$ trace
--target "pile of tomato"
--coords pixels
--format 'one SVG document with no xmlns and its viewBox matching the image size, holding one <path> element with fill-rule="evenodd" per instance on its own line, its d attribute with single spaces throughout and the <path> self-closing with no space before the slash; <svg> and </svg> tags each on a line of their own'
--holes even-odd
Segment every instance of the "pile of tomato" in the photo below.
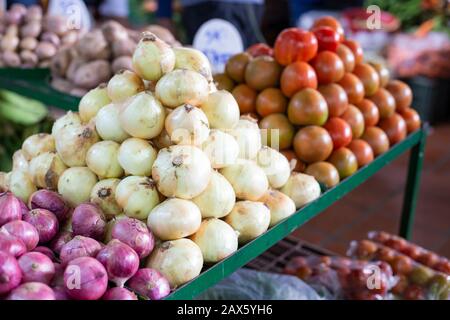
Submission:
<svg viewBox="0 0 450 320">
<path fill-rule="evenodd" d="M 333 17 L 323 17 L 315 21 L 310 31 L 297 28 L 284 29 L 278 36 L 273 49 L 264 44 L 255 44 L 246 51 L 233 56 L 227 61 L 225 73 L 214 76 L 219 88 L 231 91 L 238 103 L 242 114 L 249 114 L 258 119 L 261 129 L 278 129 L 277 142 L 268 134 L 267 145 L 279 148 L 288 158 L 297 160 L 295 170 L 313 175 L 320 182 L 330 188 L 352 174 L 359 168 L 369 163 L 377 156 L 387 151 L 389 147 L 404 139 L 406 135 L 420 127 L 420 117 L 412 107 L 412 92 L 408 85 L 398 80 L 391 80 L 388 69 L 383 64 L 365 62 L 362 48 L 357 41 L 346 39 L 341 24 Z"/>
</svg>

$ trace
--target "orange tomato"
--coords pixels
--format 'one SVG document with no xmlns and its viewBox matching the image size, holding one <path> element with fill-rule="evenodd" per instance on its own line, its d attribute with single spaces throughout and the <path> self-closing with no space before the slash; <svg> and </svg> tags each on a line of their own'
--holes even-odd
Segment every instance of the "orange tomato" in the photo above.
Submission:
<svg viewBox="0 0 450 320">
<path fill-rule="evenodd" d="M 353 74 L 351 73 L 345 73 L 344 77 L 338 82 L 346 92 L 347 94 L 349 103 L 354 104 L 361 102 L 364 98 L 364 86 L 360 79 Z"/>
<path fill-rule="evenodd" d="M 327 188 L 331 188 L 339 183 L 340 179 L 338 171 L 334 166 L 334 165 L 328 162 L 324 161 L 321 161 L 311 164 L 306 168 L 305 173 L 312 176 L 319 182 L 324 184 Z"/>
<path fill-rule="evenodd" d="M 347 148 L 343 147 L 334 151 L 329 158 L 328 161 L 335 166 L 339 174 L 340 179 L 343 179 L 351 175 L 357 171 L 358 167 L 357 159 L 351 150 Z"/>
<path fill-rule="evenodd" d="M 350 48 L 349 48 L 343 44 L 339 44 L 337 49 L 336 52 L 337 54 L 343 62 L 344 66 L 346 72 L 351 72 L 354 70 L 355 64 L 355 57 L 353 53 Z"/>
<path fill-rule="evenodd" d="M 244 80 L 245 74 L 245 70 L 247 65 L 251 60 L 252 59 L 251 55 L 245 52 L 243 52 L 230 57 L 225 66 L 225 70 L 227 75 L 233 80 L 241 84 Z"/>
<path fill-rule="evenodd" d="M 324 128 L 317 126 L 307 126 L 300 129 L 297 133 L 294 138 L 294 149 L 299 159 L 307 163 L 311 163 L 319 161 L 323 161 L 327 159 L 331 153 L 333 149 L 333 145 L 332 140 L 328 132 Z"/>
<path fill-rule="evenodd" d="M 377 72 L 373 67 L 368 64 L 364 63 L 359 63 L 354 67 L 353 73 L 360 79 L 364 86 L 365 96 L 370 96 L 374 94 L 379 89 L 380 85 L 380 80 L 379 76 Z"/>
<path fill-rule="evenodd" d="M 350 126 L 346 121 L 342 119 L 337 117 L 333 117 L 328 120 L 323 127 L 328 131 L 332 139 L 333 143 L 333 149 L 335 150 L 347 146 L 351 142 L 352 138 L 352 130 Z"/>
<path fill-rule="evenodd" d="M 342 26 L 339 21 L 335 18 L 331 16 L 324 16 L 315 20 L 312 29 L 323 26 L 329 27 L 336 31 L 339 35 L 339 40 L 342 41 L 344 40 L 344 30 Z"/>
<path fill-rule="evenodd" d="M 375 94 L 368 98 L 373 102 L 374 102 L 377 107 L 379 111 L 379 114 L 381 119 L 390 117 L 395 111 L 396 105 L 394 97 L 392 96 L 390 92 L 383 88 L 380 88 Z"/>
<path fill-rule="evenodd" d="M 286 67 L 281 74 L 281 78 L 280 82 L 282 91 L 287 97 L 291 97 L 297 92 L 305 88 L 310 88 L 317 89 L 317 79 L 316 74 L 314 70 L 308 63 L 304 62 L 294 62 Z"/>
<path fill-rule="evenodd" d="M 410 108 L 406 108 L 401 114 L 404 119 L 406 123 L 408 133 L 410 133 L 419 129 L 421 124 L 421 120 L 419 115 L 416 110 Z"/>
<path fill-rule="evenodd" d="M 362 139 L 368 143 L 371 147 L 375 156 L 377 156 L 385 152 L 389 149 L 389 141 L 388 137 L 384 131 L 378 127 L 374 126 L 372 127 L 368 127 L 365 131 L 361 138 Z"/>
<path fill-rule="evenodd" d="M 328 51 L 322 51 L 317 54 L 317 56 L 310 62 L 316 73 L 319 84 L 326 84 L 334 82 L 341 80 L 344 75 L 344 65 L 341 59 L 334 52 Z"/>
<path fill-rule="evenodd" d="M 349 105 L 347 109 L 341 117 L 344 120 L 349 124 L 352 130 L 352 134 L 355 139 L 360 137 L 363 133 L 365 128 L 364 123 L 364 119 L 363 115 L 360 110 L 353 105 Z"/>
<path fill-rule="evenodd" d="M 294 127 L 289 121 L 285 114 L 279 113 L 273 113 L 263 118 L 259 123 L 259 128 L 267 130 L 267 145 L 273 148 L 285 149 L 291 147 L 294 134 Z M 278 130 L 278 132 L 274 132 L 273 130 Z M 273 140 L 278 138 L 278 141 Z"/>
<path fill-rule="evenodd" d="M 305 88 L 294 95 L 289 102 L 288 107 L 288 117 L 291 123 L 295 125 L 323 125 L 326 121 L 328 117 L 328 109 L 326 101 L 320 93 L 316 90 L 309 88 Z"/>
<path fill-rule="evenodd" d="M 345 45 L 352 51 L 355 58 L 355 63 L 358 64 L 363 62 L 364 57 L 362 48 L 358 42 L 354 40 L 346 40 L 342 42 Z"/>
<path fill-rule="evenodd" d="M 405 83 L 399 80 L 392 80 L 387 84 L 386 88 L 392 95 L 394 97 L 396 106 L 396 111 L 401 113 L 411 106 L 413 96 L 411 88 Z"/>
<path fill-rule="evenodd" d="M 256 103 L 257 93 L 256 91 L 245 84 L 240 84 L 234 88 L 232 92 L 233 95 L 237 102 L 238 103 L 241 114 L 246 113 L 254 113 L 256 110 Z"/>
<path fill-rule="evenodd" d="M 348 147 L 354 154 L 356 157 L 358 164 L 359 168 L 373 161 L 374 157 L 374 154 L 372 149 L 369 144 L 365 141 L 361 139 L 356 139 L 352 141 L 351 141 Z"/>
<path fill-rule="evenodd" d="M 318 86 L 318 90 L 322 95 L 325 99 L 327 103 L 330 117 L 336 117 L 341 115 L 347 110 L 348 106 L 348 98 L 346 93 L 344 89 L 340 85 L 333 83 L 325 85 Z"/>
<path fill-rule="evenodd" d="M 367 99 L 363 99 L 362 101 L 354 105 L 362 112 L 364 118 L 365 126 L 366 127 L 368 127 L 373 126 L 377 124 L 379 120 L 379 112 L 377 107 L 372 101 Z"/>
<path fill-rule="evenodd" d="M 406 138 L 407 132 L 407 128 L 405 120 L 397 113 L 395 113 L 388 118 L 382 119 L 379 124 L 379 126 L 387 135 L 389 139 L 390 145 L 393 145 L 401 141 Z"/>
<path fill-rule="evenodd" d="M 285 113 L 287 106 L 287 100 L 279 88 L 267 88 L 258 94 L 256 101 L 256 110 L 260 116 L 264 117 L 271 114 L 276 113 Z"/>
</svg>

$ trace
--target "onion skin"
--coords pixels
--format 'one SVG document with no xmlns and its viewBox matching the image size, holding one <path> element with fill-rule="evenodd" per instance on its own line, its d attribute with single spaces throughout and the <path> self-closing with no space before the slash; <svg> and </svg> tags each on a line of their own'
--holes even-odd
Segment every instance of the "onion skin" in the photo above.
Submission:
<svg viewBox="0 0 450 320">
<path fill-rule="evenodd" d="M 113 141 L 100 141 L 91 146 L 87 153 L 86 157 L 86 161 L 87 167 L 97 175 L 100 179 L 111 178 L 118 178 L 123 176 L 123 170 L 119 163 L 117 159 L 118 154 L 120 145 Z"/>
<path fill-rule="evenodd" d="M 140 259 L 147 257 L 152 251 L 154 247 L 155 243 L 154 237 L 145 224 L 141 221 L 136 219 L 130 218 L 125 218 L 117 221 L 112 228 L 111 235 L 112 239 L 117 239 L 131 247 L 138 255 Z"/>
<path fill-rule="evenodd" d="M 80 235 L 98 240 L 103 239 L 106 223 L 104 215 L 100 208 L 95 205 L 88 203 L 82 204 L 76 207 L 72 215 L 72 229 L 74 235 Z"/>
<path fill-rule="evenodd" d="M 20 239 L 16 237 L 4 233 L 0 233 L 0 252 L 4 252 L 9 254 L 15 257 L 19 257 L 27 251 L 25 243 Z"/>
<path fill-rule="evenodd" d="M 102 300 L 138 300 L 137 296 L 132 292 L 127 289 L 119 287 L 115 287 L 108 289 L 104 295 L 103 294 Z"/>
<path fill-rule="evenodd" d="M 129 138 L 122 143 L 119 149 L 118 156 L 118 161 L 121 167 L 125 170 L 126 174 L 138 176 L 150 176 L 153 164 L 157 156 L 157 150 L 147 141 L 143 139 L 135 138 Z"/>
<path fill-rule="evenodd" d="M 233 136 L 220 130 L 214 129 L 210 130 L 210 134 L 209 136 L 202 145 L 202 149 L 206 154 L 211 162 L 211 166 L 215 169 L 220 169 L 232 164 L 236 163 L 239 153 L 239 146 L 237 142 Z"/>
<path fill-rule="evenodd" d="M 22 150 L 17 150 L 13 155 L 13 171 L 19 171 L 28 172 L 28 167 L 29 163 Z"/>
<path fill-rule="evenodd" d="M 131 71 L 127 70 L 121 70 L 112 77 L 108 83 L 107 89 L 109 97 L 113 103 L 120 103 L 144 90 L 145 90 L 145 85 L 141 78 L 135 73 Z"/>
<path fill-rule="evenodd" d="M 29 137 L 23 142 L 22 147 L 22 151 L 27 160 L 29 161 L 43 153 L 48 152 L 55 152 L 55 141 L 53 136 L 49 134 L 43 133 L 39 133 Z"/>
<path fill-rule="evenodd" d="M 90 202 L 98 206 L 105 214 L 108 218 L 113 217 L 122 213 L 122 210 L 115 200 L 115 194 L 117 186 L 121 180 L 112 178 L 99 181 L 93 188 L 91 192 L 90 198 Z"/>
<path fill-rule="evenodd" d="M 55 300 L 55 295 L 53 291 L 50 287 L 43 283 L 35 282 L 29 282 L 23 284 L 11 291 L 6 300 Z"/>
<path fill-rule="evenodd" d="M 240 114 L 239 107 L 233 95 L 227 91 L 223 90 L 220 90 L 209 94 L 206 100 L 201 107 L 203 111 L 206 115 L 210 123 L 210 127 L 214 129 L 229 130 L 234 128 L 238 123 Z"/>
<path fill-rule="evenodd" d="M 125 131 L 121 128 L 119 117 L 119 105 L 110 104 L 100 109 L 96 117 L 95 121 L 96 129 L 100 137 L 104 140 L 109 140 L 114 141 L 119 143 L 125 140 L 131 136 Z"/>
<path fill-rule="evenodd" d="M 286 157 L 282 154 L 276 150 L 266 146 L 263 146 L 259 151 L 257 155 L 257 162 L 258 166 L 262 168 L 266 174 L 268 180 L 271 187 L 276 189 L 282 187 L 288 181 L 291 172 L 289 163 Z"/>
<path fill-rule="evenodd" d="M 277 190 L 269 190 L 259 201 L 264 203 L 269 209 L 271 218 L 269 227 L 271 227 L 279 222 L 295 213 L 296 209 L 295 204 L 293 200 L 283 193 Z"/>
<path fill-rule="evenodd" d="M 99 110 L 110 103 L 111 101 L 108 95 L 108 92 L 105 84 L 100 84 L 98 87 L 91 90 L 82 97 L 78 106 L 80 118 L 82 122 L 86 123 L 96 116 Z"/>
<path fill-rule="evenodd" d="M 40 188 L 44 188 L 52 190 L 56 190 L 60 175 L 68 168 L 61 159 L 56 153 L 45 152 L 34 158 L 30 161 L 29 166 L 29 172 L 35 185 Z"/>
<path fill-rule="evenodd" d="M 15 257 L 3 251 L 0 251 L 0 296 L 9 293 L 13 289 L 18 286 L 21 282 L 22 277 L 22 273 L 19 265 Z"/>
<path fill-rule="evenodd" d="M 38 232 L 34 226 L 27 222 L 19 220 L 15 220 L 7 223 L 0 228 L 0 233 L 5 233 L 18 238 L 26 245 L 27 251 L 33 250 L 37 245 L 39 241 L 39 236 Z"/>
<path fill-rule="evenodd" d="M 136 292 L 140 295 L 148 298 L 151 300 L 160 300 L 169 295 L 170 293 L 170 287 L 169 283 L 165 277 L 161 273 L 156 270 L 148 268 L 143 268 L 138 270 L 134 276 L 126 283 L 132 290 Z"/>
<path fill-rule="evenodd" d="M 48 285 L 54 277 L 55 271 L 53 263 L 47 256 L 41 253 L 37 252 L 28 252 L 21 256 L 18 260 L 18 262 L 23 274 L 22 282 L 37 282 L 44 283 Z"/>
<path fill-rule="evenodd" d="M 103 264 L 108 274 L 108 279 L 113 282 L 119 287 L 123 287 L 124 283 L 135 274 L 139 267 L 139 258 L 136 252 L 129 246 L 116 239 L 113 239 L 103 248 L 99 252 L 96 257 L 97 260 Z"/>
<path fill-rule="evenodd" d="M 56 259 L 55 255 L 53 251 L 47 247 L 43 246 L 37 246 L 32 252 L 40 253 L 46 256 L 52 261 L 56 261 Z"/>
<path fill-rule="evenodd" d="M 10 221 L 19 220 L 23 217 L 21 216 L 27 212 L 28 212 L 28 209 L 23 201 L 9 192 L 0 193 L 0 226 L 2 226 Z"/>
<path fill-rule="evenodd" d="M 294 172 L 292 172 L 290 177 L 287 182 L 280 190 L 294 201 L 297 209 L 312 201 L 316 199 L 320 196 L 321 192 L 320 186 L 314 177 L 305 174 Z"/>
<path fill-rule="evenodd" d="M 124 219 L 128 219 L 128 217 L 124 214 L 123 213 L 113 217 L 112 219 L 107 222 L 105 229 L 105 235 L 103 241 L 103 243 L 107 243 L 112 240 L 112 230 L 114 226 L 119 220 Z"/>
<path fill-rule="evenodd" d="M 52 128 L 52 136 L 56 136 L 61 129 L 72 126 L 81 126 L 81 119 L 78 113 L 73 112 L 69 110 L 66 114 L 55 121 Z"/>
<path fill-rule="evenodd" d="M 82 257 L 95 257 L 102 248 L 101 244 L 94 239 L 82 236 L 75 236 L 74 238 L 62 246 L 60 253 L 60 259 L 62 264 L 64 265 L 77 258 Z"/>
<path fill-rule="evenodd" d="M 28 173 L 20 171 L 12 171 L 9 177 L 9 189 L 14 195 L 20 199 L 25 203 L 27 203 L 31 194 L 35 192 L 37 189 Z"/>
<path fill-rule="evenodd" d="M 65 221 L 68 217 L 70 212 L 70 208 L 65 201 L 62 196 L 55 192 L 49 190 L 41 189 L 32 194 L 29 200 L 29 207 L 32 209 L 45 209 L 50 211 L 55 214 L 59 222 Z"/>
<path fill-rule="evenodd" d="M 69 262 L 64 272 L 64 285 L 68 294 L 72 299 L 79 300 L 96 300 L 101 298 L 107 289 L 108 277 L 105 269 L 101 263 L 91 257 L 80 257 Z"/>
<path fill-rule="evenodd" d="M 67 294 L 65 288 L 62 286 L 57 286 L 52 288 L 54 292 L 55 298 L 55 300 L 70 300 L 70 298 Z"/>
<path fill-rule="evenodd" d="M 243 159 L 247 159 L 251 160 L 256 158 L 258 151 L 261 149 L 262 145 L 261 137 L 259 128 L 255 121 L 252 118 L 243 116 L 240 119 L 238 123 L 229 133 L 234 136 L 239 146 L 239 158 Z"/>
<path fill-rule="evenodd" d="M 30 223 L 35 227 L 38 232 L 39 236 L 39 243 L 41 244 L 49 242 L 56 234 L 59 228 L 59 224 L 57 219 L 55 215 L 51 212 L 45 209 L 34 209 L 23 215 L 23 220 Z"/>
<path fill-rule="evenodd" d="M 58 192 L 60 193 L 70 206 L 75 207 L 78 205 L 89 201 L 91 191 L 94 186 L 98 181 L 97 177 L 89 168 L 85 167 L 74 167 L 66 170 L 62 175 L 59 180 L 58 185 Z"/>
<path fill-rule="evenodd" d="M 50 244 L 50 248 L 58 255 L 60 255 L 61 250 L 64 245 L 72 240 L 74 236 L 72 232 L 68 231 L 62 231 L 55 236 Z"/>
<path fill-rule="evenodd" d="M 175 69 L 186 69 L 194 71 L 200 73 L 209 82 L 213 81 L 211 66 L 207 57 L 200 51 L 192 48 L 182 47 L 174 47 L 173 50 L 175 54 Z"/>
</svg>

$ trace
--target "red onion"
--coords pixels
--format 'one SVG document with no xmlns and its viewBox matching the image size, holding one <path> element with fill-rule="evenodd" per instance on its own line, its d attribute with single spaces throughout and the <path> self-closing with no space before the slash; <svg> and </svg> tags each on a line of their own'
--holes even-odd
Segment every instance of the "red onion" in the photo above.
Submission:
<svg viewBox="0 0 450 320">
<path fill-rule="evenodd" d="M 73 239 L 73 233 L 69 231 L 62 231 L 55 236 L 50 244 L 50 248 L 57 254 L 59 255 L 61 250 L 64 245 Z"/>
<path fill-rule="evenodd" d="M 119 287 L 123 287 L 124 283 L 135 274 L 139 267 L 139 258 L 135 251 L 127 245 L 116 239 L 113 239 L 102 249 L 99 252 L 96 257 L 98 261 L 102 263 L 107 271 L 109 280 L 115 283 Z"/>
<path fill-rule="evenodd" d="M 55 296 L 55 300 L 70 300 L 70 298 L 66 292 L 65 288 L 62 286 L 57 286 L 52 288 L 54 292 Z"/>
<path fill-rule="evenodd" d="M 37 252 L 28 252 L 21 256 L 18 260 L 19 265 L 22 272 L 23 276 L 22 282 L 38 282 L 42 283 L 49 284 L 53 278 L 55 273 L 55 269 L 52 261 L 45 255 L 41 253 Z"/>
<path fill-rule="evenodd" d="M 46 243 L 54 237 L 58 231 L 59 225 L 58 221 L 55 215 L 51 212 L 45 209 L 34 209 L 23 215 L 23 219 L 33 225 L 37 230 L 39 234 L 39 243 Z"/>
<path fill-rule="evenodd" d="M 0 227 L 7 223 L 11 221 L 18 220 L 22 220 L 22 215 L 29 211 L 28 209 L 23 201 L 16 197 L 10 192 L 0 193 Z"/>
<path fill-rule="evenodd" d="M 64 265 L 74 259 L 81 257 L 95 257 L 102 248 L 101 244 L 97 241 L 91 238 L 86 237 L 82 236 L 75 236 L 72 240 L 67 243 L 61 248 L 60 255 L 60 259 L 62 264 Z"/>
<path fill-rule="evenodd" d="M 168 281 L 161 273 L 154 269 L 148 268 L 144 268 L 138 270 L 134 276 L 127 282 L 127 286 L 140 295 L 147 297 L 152 300 L 158 300 L 162 299 L 167 296 L 170 292 L 170 286 Z"/>
<path fill-rule="evenodd" d="M 131 247 L 138 255 L 140 259 L 144 258 L 150 254 L 154 247 L 154 238 L 152 234 L 145 224 L 141 221 L 133 218 L 125 218 L 116 222 L 112 229 L 111 234 L 113 239 L 117 239 Z"/>
<path fill-rule="evenodd" d="M 19 264 L 18 263 L 14 256 L 0 250 L 0 296 L 8 293 L 17 286 L 21 283 L 22 275 Z"/>
<path fill-rule="evenodd" d="M 51 286 L 54 287 L 60 286 L 64 286 L 64 268 L 62 265 L 62 264 L 54 262 L 53 264 L 54 266 L 55 274 L 51 283 Z"/>
<path fill-rule="evenodd" d="M 103 295 L 102 300 L 138 300 L 136 295 L 132 292 L 127 289 L 119 287 L 114 287 L 110 289 Z"/>
<path fill-rule="evenodd" d="M 53 191 L 42 189 L 35 192 L 30 196 L 29 203 L 29 207 L 32 209 L 45 209 L 55 214 L 55 215 L 60 223 L 66 220 L 70 212 L 70 208 L 61 195 Z"/>
<path fill-rule="evenodd" d="M 6 233 L 10 235 L 14 236 L 22 240 L 26 246 L 27 250 L 30 251 L 34 249 L 37 245 L 39 241 L 39 235 L 35 227 L 29 223 L 25 221 L 20 220 L 16 220 L 7 223 L 1 227 L 0 232 Z"/>
<path fill-rule="evenodd" d="M 50 287 L 43 283 L 35 282 L 29 282 L 23 284 L 11 291 L 6 300 L 55 300 L 55 295 L 53 291 Z"/>
<path fill-rule="evenodd" d="M 4 233 L 0 233 L 0 252 L 4 252 L 9 254 L 15 257 L 18 257 L 27 252 L 26 246 L 22 240 L 14 236 Z"/>
<path fill-rule="evenodd" d="M 106 223 L 104 215 L 100 208 L 93 204 L 86 203 L 80 205 L 76 207 L 72 215 L 72 228 L 74 235 L 80 235 L 92 238 L 98 240 L 102 240 L 105 232 Z"/>
<path fill-rule="evenodd" d="M 74 299 L 79 300 L 96 300 L 102 297 L 106 291 L 108 282 L 107 272 L 101 263 L 92 257 L 80 257 L 69 262 L 64 273 L 64 285 L 69 296 Z"/>
<path fill-rule="evenodd" d="M 35 252 L 41 253 L 48 257 L 51 261 L 56 261 L 56 259 L 55 255 L 53 251 L 47 247 L 42 246 L 38 246 L 32 251 Z"/>
</svg>

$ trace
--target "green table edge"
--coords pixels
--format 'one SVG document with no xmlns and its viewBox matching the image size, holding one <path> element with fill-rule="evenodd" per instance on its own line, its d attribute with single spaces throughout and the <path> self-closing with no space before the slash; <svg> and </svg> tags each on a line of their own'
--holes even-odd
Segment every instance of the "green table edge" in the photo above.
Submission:
<svg viewBox="0 0 450 320">
<path fill-rule="evenodd" d="M 385 166 L 405 152 L 419 143 L 426 133 L 426 129 L 421 129 L 410 134 L 406 139 L 392 147 L 389 151 L 379 156 L 371 163 L 361 168 L 354 174 L 344 180 L 335 187 L 328 190 L 322 194 L 319 198 L 298 210 L 296 213 L 273 227 L 262 235 L 238 249 L 234 254 L 204 271 L 194 279 L 179 288 L 169 295 L 166 299 L 171 300 L 181 300 L 192 299 L 205 290 L 218 282 L 246 264 L 258 256 L 314 217 L 318 215 L 327 208 L 353 190 Z"/>
</svg>

